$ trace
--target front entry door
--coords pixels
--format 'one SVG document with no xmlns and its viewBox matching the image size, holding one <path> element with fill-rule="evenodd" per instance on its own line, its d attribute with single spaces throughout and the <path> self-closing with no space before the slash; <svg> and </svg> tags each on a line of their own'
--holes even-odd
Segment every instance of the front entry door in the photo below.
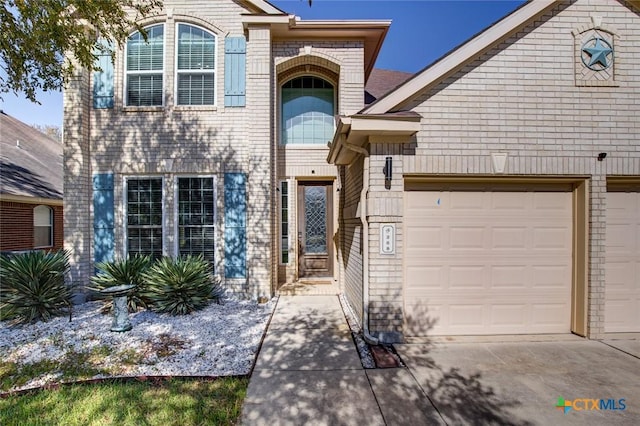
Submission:
<svg viewBox="0 0 640 426">
<path fill-rule="evenodd" d="M 312 182 L 299 182 L 298 189 L 298 243 L 299 247 L 298 254 L 299 277 L 332 277 L 332 193 L 332 183 Z"/>
</svg>

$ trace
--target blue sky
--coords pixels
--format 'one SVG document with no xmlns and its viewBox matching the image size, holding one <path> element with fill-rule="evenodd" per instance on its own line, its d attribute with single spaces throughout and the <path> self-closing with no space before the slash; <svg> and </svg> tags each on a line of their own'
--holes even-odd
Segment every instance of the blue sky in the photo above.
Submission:
<svg viewBox="0 0 640 426">
<path fill-rule="evenodd" d="M 519 7 L 524 1 L 504 0 L 448 0 L 444 1 L 426 0 L 313 0 L 313 5 L 309 7 L 307 0 L 277 0 L 272 2 L 276 7 L 307 20 L 320 19 L 379 19 L 392 20 L 392 24 L 376 63 L 376 67 L 411 72 L 419 71 L 471 37 Z M 60 92 L 38 94 L 40 105 L 30 103 L 24 97 L 11 94 L 4 94 L 0 106 L 3 111 L 29 124 L 54 125 L 62 125 L 62 96 Z"/>
</svg>

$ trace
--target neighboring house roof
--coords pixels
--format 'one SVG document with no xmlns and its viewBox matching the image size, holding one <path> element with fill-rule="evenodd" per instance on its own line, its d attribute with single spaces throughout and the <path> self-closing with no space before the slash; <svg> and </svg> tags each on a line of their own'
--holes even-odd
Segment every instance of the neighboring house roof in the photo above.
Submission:
<svg viewBox="0 0 640 426">
<path fill-rule="evenodd" d="M 477 35 L 418 73 L 399 87 L 365 108 L 360 112 L 366 114 L 382 114 L 387 112 L 400 110 L 405 105 L 429 87 L 439 82 L 459 69 L 466 63 L 496 45 L 501 41 L 544 13 L 558 3 L 554 0 L 536 0 L 525 4 L 501 20 Z"/>
<path fill-rule="evenodd" d="M 35 197 L 40 202 L 47 200 L 61 201 L 63 197 L 63 145 L 34 128 L 0 111 L 0 198 L 6 199 L 29 201 Z"/>
<path fill-rule="evenodd" d="M 371 73 L 365 85 L 365 104 L 368 105 L 380 98 L 399 86 L 413 76 L 413 73 L 399 71 L 374 68 Z"/>
</svg>

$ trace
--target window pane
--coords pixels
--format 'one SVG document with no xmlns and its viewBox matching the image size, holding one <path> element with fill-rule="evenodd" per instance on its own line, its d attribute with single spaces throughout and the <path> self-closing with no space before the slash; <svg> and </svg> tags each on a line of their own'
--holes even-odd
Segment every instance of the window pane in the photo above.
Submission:
<svg viewBox="0 0 640 426">
<path fill-rule="evenodd" d="M 214 74 L 212 73 L 203 74 L 199 73 L 180 73 L 178 76 L 178 105 L 214 105 Z"/>
<path fill-rule="evenodd" d="M 38 206 L 34 208 L 34 226 L 53 226 L 53 213 L 52 209 L 47 206 Z"/>
<path fill-rule="evenodd" d="M 49 247 L 53 246 L 53 209 L 47 206 L 42 205 L 40 206 L 36 206 L 33 211 L 34 235 L 34 247 Z"/>
<path fill-rule="evenodd" d="M 129 37 L 127 44 L 127 71 L 138 71 L 163 70 L 163 41 L 164 36 L 163 31 L 163 25 L 157 25 L 152 27 L 146 28 L 147 36 L 146 43 L 141 33 L 137 32 Z"/>
<path fill-rule="evenodd" d="M 325 144 L 332 139 L 335 127 L 334 122 L 334 90 L 331 84 L 316 77 L 300 77 L 287 82 L 282 88 L 282 140 L 284 144 L 290 143 L 303 144 Z"/>
<path fill-rule="evenodd" d="M 163 253 L 162 216 L 162 178 L 149 178 L 147 179 L 127 179 L 127 251 L 129 255 L 138 254 L 150 255 L 155 258 L 161 257 Z"/>
<path fill-rule="evenodd" d="M 127 96 L 127 105 L 134 106 L 160 106 L 164 103 L 162 98 L 163 90 L 163 74 L 145 74 L 143 75 L 131 75 L 128 77 Z"/>
<path fill-rule="evenodd" d="M 180 23 L 178 31 L 178 41 L 177 58 L 178 70 L 213 70 L 215 66 L 215 39 L 213 35 L 201 29 Z"/>
<path fill-rule="evenodd" d="M 52 238 L 52 227 L 48 226 L 34 226 L 34 247 L 50 247 L 53 245 Z"/>
<path fill-rule="evenodd" d="M 202 254 L 209 262 L 214 263 L 215 241 L 215 191 L 213 178 L 178 178 L 178 243 L 180 255 L 195 255 Z"/>
</svg>

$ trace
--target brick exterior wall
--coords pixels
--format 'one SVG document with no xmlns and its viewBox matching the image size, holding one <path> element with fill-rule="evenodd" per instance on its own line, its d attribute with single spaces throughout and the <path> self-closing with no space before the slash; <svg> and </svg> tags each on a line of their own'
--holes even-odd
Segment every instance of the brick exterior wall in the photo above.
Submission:
<svg viewBox="0 0 640 426">
<path fill-rule="evenodd" d="M 336 168 L 327 164 L 328 147 L 324 146 L 304 149 L 286 149 L 279 145 L 279 74 L 308 65 L 314 67 L 314 73 L 325 68 L 336 80 L 338 113 L 352 114 L 364 106 L 364 46 L 362 41 L 305 41 L 293 42 L 273 41 L 269 25 L 253 24 L 243 27 L 241 15 L 249 12 L 245 3 L 230 0 L 218 1 L 214 6 L 204 1 L 166 0 L 161 14 L 141 22 L 145 25 L 164 23 L 164 105 L 160 107 L 125 107 L 124 51 L 117 52 L 114 67 L 115 96 L 113 109 L 91 109 L 91 75 L 81 71 L 69 82 L 65 95 L 65 190 L 77 196 L 64 202 L 68 213 L 65 246 L 74 251 L 72 277 L 85 284 L 93 270 L 92 201 L 91 176 L 97 173 L 114 173 L 115 255 L 120 258 L 126 254 L 124 183 L 128 176 L 161 176 L 164 180 L 164 253 L 169 256 L 175 255 L 177 245 L 175 184 L 180 176 L 215 176 L 217 185 L 215 271 L 224 272 L 224 172 L 242 172 L 247 174 L 247 255 L 248 275 L 246 279 L 225 279 L 224 285 L 234 293 L 253 298 L 272 295 L 277 286 L 279 275 L 286 279 L 296 276 L 295 243 L 289 267 L 279 266 L 279 204 L 275 189 L 281 179 L 290 179 L 290 236 L 295 239 L 296 179 L 314 177 L 330 180 L 337 178 Z M 216 105 L 197 107 L 175 105 L 175 73 L 176 25 L 183 22 L 197 25 L 216 35 Z M 224 107 L 224 38 L 242 36 L 247 38 L 246 107 Z M 338 229 L 336 203 L 334 229 Z M 336 277 L 340 273 L 336 260 Z"/>
<path fill-rule="evenodd" d="M 499 46 L 486 52 L 434 86 L 428 88 L 406 107 L 422 115 L 422 127 L 414 143 L 403 147 L 404 153 L 385 144 L 371 146 L 371 170 L 382 170 L 384 157 L 391 154 L 394 162 L 394 181 L 391 190 L 383 189 L 382 172 L 372 173 L 370 199 L 370 231 L 372 318 L 372 329 L 403 331 L 397 312 L 402 310 L 402 263 L 402 174 L 476 176 L 496 176 L 492 166 L 491 153 L 507 153 L 505 176 L 568 176 L 585 178 L 589 185 L 588 336 L 596 339 L 603 335 L 604 325 L 606 176 L 640 176 L 640 153 L 637 148 L 640 140 L 640 69 L 637 65 L 640 55 L 640 17 L 620 3 L 596 0 L 556 5 L 554 10 L 504 40 Z M 592 17 L 601 19 L 601 28 L 615 33 L 615 84 L 598 84 L 591 87 L 576 79 L 575 67 L 582 66 L 579 55 L 581 43 L 575 40 L 580 31 L 593 26 Z M 373 225 L 379 221 L 396 223 L 398 232 L 397 250 L 395 258 L 378 258 L 377 228 Z M 609 153 L 605 161 L 596 161 L 599 152 Z"/>
<path fill-rule="evenodd" d="M 46 205 L 53 209 L 54 218 L 53 229 L 53 243 L 52 250 L 63 249 L 63 207 L 58 205 L 34 204 L 5 201 L 0 201 L 0 251 L 29 250 L 34 249 L 34 216 L 33 209 L 39 205 Z"/>
<path fill-rule="evenodd" d="M 309 41 L 274 41 L 273 46 L 273 53 L 276 75 L 273 91 L 276 104 L 274 119 L 276 156 L 276 180 L 290 180 L 289 236 L 290 240 L 289 265 L 279 265 L 280 283 L 296 280 L 297 276 L 297 237 L 298 233 L 297 220 L 298 215 L 297 188 L 296 183 L 298 179 L 338 180 L 338 169 L 326 161 L 329 150 L 327 145 L 307 146 L 286 146 L 281 144 L 280 87 L 289 79 L 302 75 L 316 75 L 332 83 L 336 90 L 336 114 L 347 115 L 355 113 L 364 107 L 364 47 L 361 41 L 307 40 Z M 341 228 L 338 185 L 334 183 L 333 202 L 334 232 L 339 233 Z M 341 250 L 334 250 L 334 276 L 337 280 L 344 272 L 344 260 L 338 260 Z M 361 301 L 353 304 L 355 309 L 362 305 Z M 337 237 L 342 239 L 342 233 Z M 278 246 L 275 253 L 279 253 Z"/>
</svg>

